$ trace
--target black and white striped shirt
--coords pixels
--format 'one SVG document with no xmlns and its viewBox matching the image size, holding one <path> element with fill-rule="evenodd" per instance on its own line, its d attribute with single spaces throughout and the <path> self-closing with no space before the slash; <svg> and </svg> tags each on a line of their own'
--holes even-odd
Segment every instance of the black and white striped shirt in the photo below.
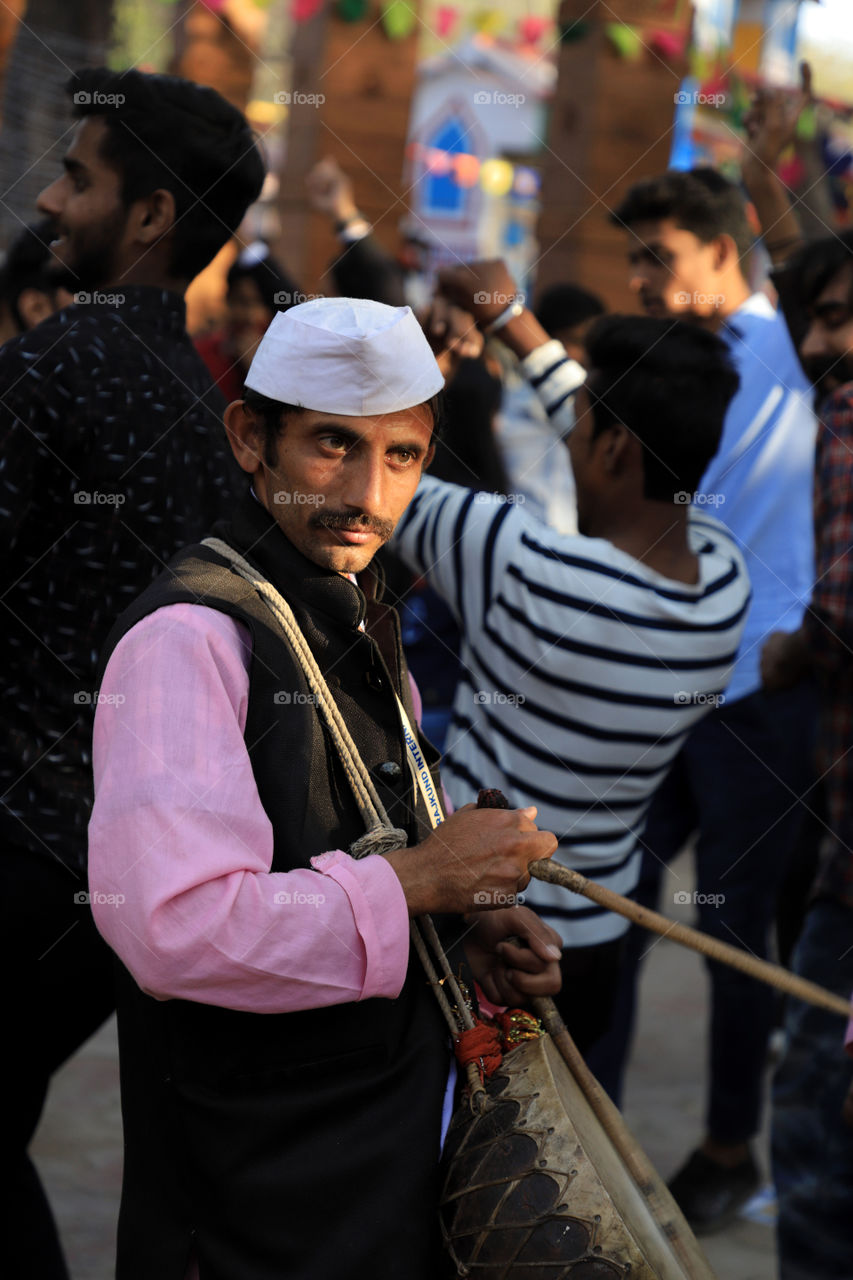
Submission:
<svg viewBox="0 0 853 1280">
<path fill-rule="evenodd" d="M 602 539 L 560 534 L 525 514 L 522 506 L 497 495 L 473 492 L 426 476 L 399 526 L 392 546 L 446 601 L 460 623 L 462 672 L 443 764 L 444 783 L 456 807 L 475 799 L 479 787 L 500 787 L 514 807 L 536 804 L 538 825 L 559 837 L 557 859 L 623 894 L 636 886 L 640 861 L 638 839 L 647 807 L 689 730 L 717 703 L 729 680 L 751 593 L 742 557 L 725 526 L 703 513 L 691 511 L 688 538 L 700 564 L 700 581 L 693 586 L 666 578 Z M 625 920 L 559 888 L 533 881 L 525 900 L 551 922 L 569 946 L 591 945 L 617 937 L 627 926 Z"/>
</svg>

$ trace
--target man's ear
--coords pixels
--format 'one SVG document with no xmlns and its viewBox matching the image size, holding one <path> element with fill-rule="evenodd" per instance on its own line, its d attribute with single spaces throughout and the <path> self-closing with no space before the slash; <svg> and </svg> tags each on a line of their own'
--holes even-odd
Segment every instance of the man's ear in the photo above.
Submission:
<svg viewBox="0 0 853 1280">
<path fill-rule="evenodd" d="M 172 192 L 164 188 L 158 188 L 147 196 L 135 202 L 132 212 L 134 237 L 137 242 L 149 248 L 172 230 L 176 220 L 175 198 Z"/>
<path fill-rule="evenodd" d="M 735 265 L 740 269 L 740 258 L 737 246 L 733 238 L 726 233 L 721 233 L 712 240 L 713 254 L 713 262 L 715 269 L 719 271 Z"/>
<path fill-rule="evenodd" d="M 601 464 L 608 475 L 615 476 L 620 474 L 629 466 L 633 465 L 634 444 L 639 445 L 635 437 L 621 422 L 614 422 L 596 438 Z"/>
<path fill-rule="evenodd" d="M 233 453 L 239 466 L 250 475 L 254 475 L 262 469 L 263 448 L 261 435 L 255 415 L 246 409 L 245 401 L 233 401 L 226 409 L 224 419 L 227 436 Z"/>
</svg>

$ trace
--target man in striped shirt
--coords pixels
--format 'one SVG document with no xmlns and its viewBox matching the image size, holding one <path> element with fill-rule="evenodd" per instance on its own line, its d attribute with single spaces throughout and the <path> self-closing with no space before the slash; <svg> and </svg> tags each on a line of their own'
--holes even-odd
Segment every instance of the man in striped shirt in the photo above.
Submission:
<svg viewBox="0 0 853 1280">
<path fill-rule="evenodd" d="M 541 820 L 560 839 L 556 858 L 624 894 L 637 884 L 641 855 L 638 837 L 651 797 L 688 733 L 727 687 L 751 592 L 743 561 L 726 528 L 688 502 L 719 442 L 724 414 L 739 381 L 718 338 L 669 322 L 619 317 L 603 321 L 590 339 L 591 369 L 584 386 L 584 372 L 515 299 L 515 286 L 501 263 L 480 264 L 442 274 L 442 287 L 451 300 L 471 312 L 480 328 L 496 330 L 515 354 L 557 428 L 570 428 L 567 442 L 578 491 L 579 535 L 563 535 L 526 514 L 523 504 L 424 477 L 391 545 L 448 602 L 462 629 L 462 668 L 443 769 L 446 788 L 457 806 L 473 800 L 480 786 L 499 786 L 513 805 L 536 803 Z M 561 933 L 564 943 L 564 1015 L 582 1047 L 594 1041 L 607 1022 L 626 922 L 561 889 L 536 882 L 526 898 Z"/>
</svg>

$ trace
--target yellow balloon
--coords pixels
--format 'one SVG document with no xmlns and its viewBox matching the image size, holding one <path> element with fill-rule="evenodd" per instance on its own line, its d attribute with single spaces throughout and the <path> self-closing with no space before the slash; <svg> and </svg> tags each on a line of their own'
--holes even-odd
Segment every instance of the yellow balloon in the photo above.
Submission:
<svg viewBox="0 0 853 1280">
<path fill-rule="evenodd" d="M 482 188 L 487 194 L 498 197 L 506 195 L 512 187 L 514 176 L 513 166 L 506 160 L 496 158 L 487 160 L 482 164 L 480 172 L 480 183 Z"/>
</svg>

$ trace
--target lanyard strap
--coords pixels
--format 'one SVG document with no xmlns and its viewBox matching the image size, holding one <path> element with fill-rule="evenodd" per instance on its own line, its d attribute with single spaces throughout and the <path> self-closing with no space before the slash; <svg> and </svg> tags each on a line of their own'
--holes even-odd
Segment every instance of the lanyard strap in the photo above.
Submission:
<svg viewBox="0 0 853 1280">
<path fill-rule="evenodd" d="M 407 761 L 416 785 L 420 790 L 433 829 L 442 823 L 445 817 L 435 784 L 401 700 L 394 691 L 404 735 Z"/>
</svg>

